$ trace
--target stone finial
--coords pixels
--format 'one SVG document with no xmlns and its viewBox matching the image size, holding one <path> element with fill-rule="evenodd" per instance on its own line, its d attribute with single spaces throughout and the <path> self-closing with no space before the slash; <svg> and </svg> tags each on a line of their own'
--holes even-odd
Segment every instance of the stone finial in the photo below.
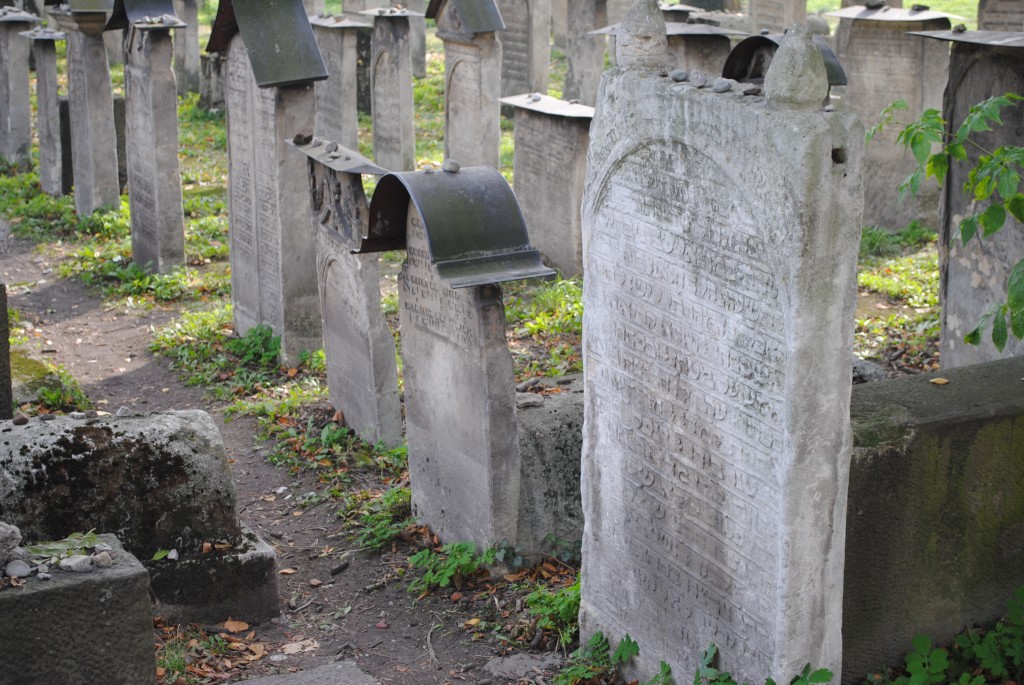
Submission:
<svg viewBox="0 0 1024 685">
<path fill-rule="evenodd" d="M 637 0 L 621 22 L 616 37 L 616 51 L 617 63 L 623 67 L 661 67 L 667 63 L 668 48 L 665 22 L 656 0 Z"/>
<path fill-rule="evenodd" d="M 812 32 L 804 25 L 798 24 L 787 30 L 781 45 L 774 57 L 764 78 L 764 89 L 770 103 L 806 108 L 820 106 L 828 95 L 829 86 L 823 58 L 812 39 Z"/>
</svg>

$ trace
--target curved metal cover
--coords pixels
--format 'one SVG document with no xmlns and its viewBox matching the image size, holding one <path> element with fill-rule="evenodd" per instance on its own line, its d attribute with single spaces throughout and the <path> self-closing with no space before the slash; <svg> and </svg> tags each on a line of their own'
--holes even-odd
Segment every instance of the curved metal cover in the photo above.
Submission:
<svg viewBox="0 0 1024 685">
<path fill-rule="evenodd" d="M 759 65 L 752 64 L 759 55 L 773 55 L 780 45 L 783 37 L 781 34 L 751 36 L 739 42 L 730 53 L 723 68 L 722 76 L 742 82 L 761 82 L 770 63 Z M 830 87 L 847 85 L 847 77 L 841 64 L 828 42 L 818 35 L 813 35 L 813 41 L 823 58 Z"/>
<path fill-rule="evenodd" d="M 439 172 L 400 172 L 384 176 L 377 185 L 370 208 L 369 235 L 364 239 L 359 252 L 371 252 L 404 247 L 410 199 L 423 220 L 431 261 L 437 268 L 440 278 L 453 288 L 469 287 L 537 277 L 551 277 L 556 273 L 541 263 L 540 254 L 530 246 L 525 222 L 517 199 L 502 175 L 491 167 L 467 167 L 455 173 Z"/>
<path fill-rule="evenodd" d="M 704 23 L 666 22 L 666 36 L 709 36 L 713 35 L 728 36 L 746 36 L 751 34 L 746 32 Z M 617 35 L 620 24 L 614 24 L 609 26 L 589 32 L 589 35 Z"/>
<path fill-rule="evenodd" d="M 507 28 L 495 0 L 431 0 L 426 13 L 426 18 L 436 19 L 439 12 L 446 2 L 452 2 L 465 29 L 471 33 L 479 33 L 503 31 Z"/>
<path fill-rule="evenodd" d="M 884 6 L 876 9 L 870 9 L 863 5 L 852 5 L 838 10 L 824 13 L 827 16 L 849 19 L 860 20 L 899 22 L 910 22 L 925 21 L 937 19 L 964 19 L 956 15 L 933 11 L 929 9 L 914 10 L 913 8 L 904 8 Z"/>
<path fill-rule="evenodd" d="M 172 0 L 115 0 L 113 11 L 104 30 L 127 29 L 129 25 L 167 16 L 177 19 Z M 168 25 L 167 28 L 177 28 L 182 25 L 180 20 Z"/>
<path fill-rule="evenodd" d="M 38 23 L 43 20 L 33 13 L 17 9 L 16 7 L 10 6 L 0 7 L 0 23 Z"/>
<path fill-rule="evenodd" d="M 923 31 L 921 32 L 912 32 L 908 34 L 944 41 L 966 43 L 993 47 L 1016 48 L 1024 48 L 1024 32 L 980 31 L 965 31 L 961 32 L 949 31 Z"/>
<path fill-rule="evenodd" d="M 310 143 L 302 144 L 296 143 L 294 139 L 287 139 L 285 142 L 314 160 L 333 170 L 344 173 L 382 176 L 390 172 L 378 166 L 372 161 L 353 150 L 337 145 L 331 145 L 331 142 L 320 138 L 313 138 Z"/>
<path fill-rule="evenodd" d="M 211 53 L 225 52 L 229 47 L 232 39 L 238 32 L 238 26 L 232 2 L 228 0 L 221 0 L 218 6 L 218 11 L 213 24 L 210 37 L 205 51 Z"/>
<path fill-rule="evenodd" d="M 82 12 L 109 12 L 113 10 L 114 0 L 70 0 L 69 5 L 71 12 L 75 13 Z M 52 4 L 61 4 L 60 2 Z"/>
</svg>

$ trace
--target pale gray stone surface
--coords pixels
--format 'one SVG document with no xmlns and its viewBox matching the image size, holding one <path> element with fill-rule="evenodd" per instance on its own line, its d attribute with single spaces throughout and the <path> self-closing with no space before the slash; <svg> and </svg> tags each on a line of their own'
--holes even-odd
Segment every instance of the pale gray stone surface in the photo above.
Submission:
<svg viewBox="0 0 1024 685">
<path fill-rule="evenodd" d="M 726 60 L 732 48 L 730 37 L 723 35 L 668 35 L 669 60 L 674 67 L 690 71 L 697 70 L 714 75 L 721 75 Z"/>
<path fill-rule="evenodd" d="M 537 655 L 524 653 L 518 653 L 507 657 L 497 657 L 487 662 L 484 666 L 485 672 L 496 677 L 521 679 L 535 675 L 548 669 L 554 669 L 562 663 L 562 658 L 556 654 Z"/>
<path fill-rule="evenodd" d="M 812 41 L 811 34 L 805 25 L 796 25 L 788 31 L 764 78 L 764 92 L 770 104 L 788 106 L 796 108 L 817 109 L 824 105 L 829 92 L 829 85 L 824 63 Z"/>
<path fill-rule="evenodd" d="M 616 38 L 616 63 L 622 67 L 657 68 L 666 66 L 668 61 L 666 25 L 657 0 L 637 0 L 620 23 Z"/>
<path fill-rule="evenodd" d="M 313 129 L 315 102 L 312 84 L 268 89 L 257 88 L 242 36 L 236 35 L 228 51 L 226 93 L 228 135 L 230 254 L 235 327 L 239 335 L 260 324 L 269 325 L 280 338 L 285 363 L 296 364 L 301 352 L 319 349 L 322 343 L 321 318 L 315 268 L 314 238 L 308 230 L 308 188 L 305 158 L 284 142 L 303 129 Z"/>
<path fill-rule="evenodd" d="M 767 28 L 773 34 L 780 33 L 797 23 L 802 23 L 806 16 L 806 0 L 749 0 L 749 10 L 750 30 L 755 34 Z"/>
<path fill-rule="evenodd" d="M 1008 31 L 1019 32 L 1024 30 L 1024 4 L 1019 0 L 980 0 L 978 7 L 978 29 L 985 31 Z"/>
<path fill-rule="evenodd" d="M 270 676 L 241 681 L 250 685 L 379 685 L 379 681 L 359 669 L 355 662 L 349 661 L 343 661 L 295 673 Z"/>
<path fill-rule="evenodd" d="M 200 106 L 206 109 L 215 109 L 224 107 L 225 101 L 225 82 L 226 56 L 224 52 L 218 53 L 203 53 L 200 57 Z"/>
<path fill-rule="evenodd" d="M 307 15 L 316 15 L 324 12 L 325 6 L 324 0 L 303 0 L 303 4 L 306 11 Z"/>
<path fill-rule="evenodd" d="M 312 20 L 314 33 L 329 75 L 328 79 L 315 83 L 316 110 L 314 126 L 315 135 L 333 141 L 349 149 L 358 149 L 357 70 L 357 40 L 361 29 L 339 17 L 339 22 L 332 19 Z"/>
<path fill-rule="evenodd" d="M 565 50 L 566 45 L 566 39 L 568 28 L 568 5 L 567 0 L 551 0 L 551 7 L 552 21 L 551 30 L 553 43 L 555 47 Z"/>
<path fill-rule="evenodd" d="M 1008 213 L 1006 223 L 1000 232 L 987 238 L 977 237 L 966 245 L 957 239 L 960 221 L 985 206 L 972 207 L 972 197 L 962 191 L 970 170 L 981 154 L 974 146 L 968 146 L 968 163 L 952 165 L 941 193 L 939 250 L 941 282 L 941 362 L 944 369 L 1024 355 L 1024 342 L 1010 337 L 1002 354 L 990 340 L 990 327 L 986 327 L 981 346 L 968 345 L 962 341 L 992 305 L 1006 300 L 1009 275 L 1015 264 L 1024 257 L 1024 227 Z M 943 112 L 950 134 L 955 133 L 972 106 L 996 93 L 1024 92 L 1024 72 L 1019 68 L 1024 54 L 1022 49 L 1000 48 L 956 42 L 952 47 L 949 85 L 946 90 Z M 983 149 L 992 150 L 1004 145 L 1019 145 L 1024 124 L 1024 110 L 1020 106 L 1004 109 L 1002 116 L 1003 125 L 971 136 Z"/>
<path fill-rule="evenodd" d="M 634 676 L 650 677 L 663 658 L 677 674 L 692 673 L 711 641 L 720 647 L 719 665 L 739 681 L 788 680 L 808 662 L 840 672 L 844 539 L 850 446 L 849 406 L 856 265 L 860 227 L 862 129 L 851 114 L 767 104 L 765 97 L 711 91 L 662 77 L 659 69 L 621 68 L 606 72 L 592 130 L 583 211 L 585 270 L 585 414 L 582 488 L 585 523 L 581 620 L 584 639 L 599 629 L 614 642 L 627 632 L 643 647 Z"/>
<path fill-rule="evenodd" d="M 567 27 L 565 54 L 568 62 L 568 68 L 563 95 L 568 100 L 575 99 L 586 105 L 593 106 L 596 101 L 598 84 L 604 67 L 605 41 L 604 36 L 591 36 L 590 32 L 609 25 L 606 0 L 567 0 L 569 21 Z"/>
<path fill-rule="evenodd" d="M 117 207 L 121 204 L 118 171 L 117 140 L 114 120 L 113 99 L 107 55 L 102 30 L 106 15 L 100 13 L 78 14 L 81 26 L 66 6 L 50 7 L 50 13 L 67 38 L 67 71 L 70 112 L 72 157 L 76 211 L 81 216 L 87 215 L 102 207 Z"/>
<path fill-rule="evenodd" d="M 507 29 L 501 34 L 502 55 L 501 96 L 508 96 L 537 91 L 546 93 L 551 50 L 551 38 L 552 6 L 550 0 L 500 0 L 499 7 Z"/>
<path fill-rule="evenodd" d="M 185 27 L 177 30 L 174 35 L 174 70 L 178 94 L 200 93 L 200 68 L 199 17 L 197 0 L 174 0 L 173 4 L 175 13 L 179 20 L 185 23 Z"/>
<path fill-rule="evenodd" d="M 410 21 L 410 46 L 412 69 L 412 73 L 415 78 L 424 78 L 426 74 L 426 20 L 424 16 L 411 16 Z M 427 0 L 404 0 L 391 3 L 401 5 L 406 9 L 418 15 L 424 14 L 427 8 Z"/>
<path fill-rule="evenodd" d="M 12 553 L 21 543 L 22 537 L 20 531 L 16 526 L 0 521 L 0 566 L 6 566 L 7 562 L 12 558 Z"/>
<path fill-rule="evenodd" d="M 151 273 L 166 274 L 185 262 L 185 240 L 181 182 L 178 157 L 177 98 L 172 62 L 174 55 L 171 31 L 163 29 L 132 30 L 125 68 L 126 142 L 128 187 L 132 240 L 132 258 L 136 264 Z"/>
<path fill-rule="evenodd" d="M 408 16 L 385 15 L 374 17 L 371 65 L 372 108 L 374 143 L 374 159 L 377 164 L 391 171 L 411 170 L 415 168 L 415 138 L 410 31 L 410 20 Z"/>
<path fill-rule="evenodd" d="M 36 128 L 39 141 L 39 157 L 38 172 L 42 191 L 50 195 L 57 196 L 63 195 L 63 175 L 64 171 L 59 108 L 55 40 L 33 40 L 32 48 L 36 69 L 37 121 Z"/>
<path fill-rule="evenodd" d="M 101 683 L 113 685 L 140 685 L 157 682 L 148 574 L 140 562 L 123 549 L 113 535 L 102 535 L 103 540 L 113 548 L 114 566 L 85 573 L 52 572 L 50 581 L 32 577 L 16 592 L 0 592 L 0 645 L 0 672 L 16 675 L 14 683 Z"/>
<path fill-rule="evenodd" d="M 31 29 L 32 24 L 27 21 L 0 21 L 0 155 L 5 161 L 27 169 L 31 164 L 31 115 L 29 77 L 29 62 L 30 40 L 18 33 Z"/>
</svg>

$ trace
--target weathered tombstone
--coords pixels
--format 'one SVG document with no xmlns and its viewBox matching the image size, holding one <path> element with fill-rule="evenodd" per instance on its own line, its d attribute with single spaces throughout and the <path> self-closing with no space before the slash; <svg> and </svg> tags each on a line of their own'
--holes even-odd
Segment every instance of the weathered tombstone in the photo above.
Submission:
<svg viewBox="0 0 1024 685">
<path fill-rule="evenodd" d="M 374 158 L 377 164 L 386 169 L 406 170 L 415 168 L 415 137 L 410 35 L 410 21 L 413 15 L 405 10 L 379 9 L 364 11 L 364 15 L 373 16 L 373 31 L 371 65 L 372 111 L 374 146 Z"/>
<path fill-rule="evenodd" d="M 500 0 L 499 6 L 506 28 L 501 37 L 502 59 L 501 82 L 501 96 L 510 96 L 528 92 L 540 92 L 546 94 L 551 50 L 550 28 L 552 19 L 550 0 Z"/>
<path fill-rule="evenodd" d="M 184 95 L 191 93 L 199 93 L 201 80 L 200 72 L 199 23 L 199 16 L 197 0 L 174 0 L 174 14 L 186 25 L 175 33 L 174 46 L 174 70 L 177 86 L 177 94 Z"/>
<path fill-rule="evenodd" d="M 72 192 L 74 182 L 73 173 L 70 105 L 67 95 L 59 95 L 58 104 L 60 119 L 60 129 L 62 176 L 61 182 L 63 194 L 68 194 Z"/>
<path fill-rule="evenodd" d="M 1024 3 L 1019 0 L 980 0 L 978 7 L 978 28 L 982 31 L 998 31 L 1019 32 L 1024 30 Z"/>
<path fill-rule="evenodd" d="M 10 325 L 8 309 L 7 287 L 5 283 L 0 283 L 0 420 L 12 419 L 13 413 L 13 402 L 9 334 L 10 336 Z"/>
<path fill-rule="evenodd" d="M 586 173 L 586 159 L 593 108 L 537 94 L 529 94 L 503 98 L 501 103 L 516 107 L 514 129 L 515 144 L 513 184 L 531 234 L 531 244 L 544 255 L 545 262 L 566 277 L 583 273 L 583 260 L 580 210 Z"/>
<path fill-rule="evenodd" d="M 369 213 L 362 183 L 362 174 L 383 175 L 387 172 L 355 152 L 318 136 L 297 147 L 310 158 L 308 163 L 313 229 L 316 235 L 316 267 L 323 320 L 323 333 L 329 391 L 332 405 L 342 413 L 348 426 L 365 441 L 394 447 L 402 442 L 402 424 L 394 341 L 381 308 L 379 259 L 377 254 L 354 254 L 367 230 Z"/>
<path fill-rule="evenodd" d="M 722 70 L 723 77 L 745 83 L 761 85 L 776 53 L 784 38 L 783 34 L 763 34 L 750 36 L 740 41 L 730 53 Z M 813 43 L 821 55 L 825 65 L 826 74 L 830 88 L 846 85 L 848 81 L 845 71 L 825 38 L 819 35 L 813 35 Z"/>
<path fill-rule="evenodd" d="M 861 6 L 852 6 L 827 14 L 841 18 L 841 28 L 848 33 L 848 39 L 837 56 L 849 75 L 844 101 L 847 108 L 859 115 L 864 122 L 871 124 L 877 121 L 882 110 L 896 100 L 906 101 L 910 112 L 921 112 L 929 108 L 941 108 L 943 87 L 946 83 L 949 59 L 947 45 L 906 34 L 913 31 L 948 30 L 951 23 L 947 15 L 932 11 L 886 7 L 871 9 Z M 938 191 L 935 186 L 923 184 L 919 194 L 899 202 L 899 186 L 917 167 L 912 153 L 896 143 L 897 127 L 890 126 L 866 145 L 864 223 L 896 230 L 915 220 L 934 227 L 938 219 Z"/>
<path fill-rule="evenodd" d="M 60 131 L 60 112 L 58 96 L 56 41 L 64 39 L 64 34 L 47 28 L 39 28 L 22 34 L 31 40 L 36 73 L 37 119 L 36 127 L 39 143 L 39 153 L 38 174 L 42 191 L 53 196 L 64 195 L 68 189 L 64 185 L 65 170 Z"/>
<path fill-rule="evenodd" d="M 103 38 L 109 66 L 123 65 L 124 60 L 123 41 L 124 37 L 122 31 L 105 32 Z"/>
<path fill-rule="evenodd" d="M 557 48 L 564 50 L 566 46 L 566 39 L 568 28 L 568 5 L 567 0 L 551 0 L 552 25 L 551 29 L 553 45 Z"/>
<path fill-rule="evenodd" d="M 725 63 L 732 49 L 732 38 L 747 35 L 747 33 L 704 23 L 692 23 L 666 22 L 666 30 L 668 43 L 669 65 L 675 68 L 690 71 L 698 70 L 706 74 L 717 77 L 722 74 Z M 619 25 L 613 25 L 594 32 L 594 35 L 609 35 L 610 49 L 614 49 L 616 33 Z"/>
<path fill-rule="evenodd" d="M 614 23 L 620 22 L 626 15 L 633 4 L 633 0 L 607 0 L 607 13 L 608 21 Z"/>
<path fill-rule="evenodd" d="M 127 0 L 125 6 L 119 3 L 108 25 L 127 30 L 125 74 L 126 164 L 131 225 L 133 262 L 148 272 L 166 274 L 185 262 L 185 241 L 181 183 L 178 157 L 177 96 L 173 66 L 174 50 L 171 31 L 184 29 L 184 24 L 167 12 L 152 19 L 147 13 L 151 6 Z"/>
<path fill-rule="evenodd" d="M 498 167 L 500 156 L 500 104 L 502 57 L 502 46 L 496 32 L 505 30 L 505 26 L 495 0 L 431 0 L 426 17 L 437 19 L 437 35 L 445 44 L 445 156 L 466 165 L 483 165 Z"/>
<path fill-rule="evenodd" d="M 203 53 L 200 58 L 200 98 L 199 102 L 201 107 L 208 110 L 222 108 L 224 104 L 224 87 L 226 65 L 224 52 L 216 53 Z"/>
<path fill-rule="evenodd" d="M 604 66 L 605 40 L 589 33 L 609 24 L 606 4 L 606 0 L 568 0 L 568 10 L 571 20 L 568 25 L 565 53 L 568 65 L 563 97 L 568 100 L 577 100 L 584 104 L 593 106 L 596 101 L 597 89 Z"/>
<path fill-rule="evenodd" d="M 285 362 L 296 363 L 301 352 L 319 349 L 321 342 L 320 312 L 314 264 L 315 250 L 309 230 L 306 172 L 304 157 L 284 142 L 300 131 L 313 131 L 315 104 L 313 82 L 327 77 L 307 16 L 299 0 L 275 3 L 269 16 L 267 8 L 221 0 L 208 51 L 227 51 L 226 103 L 228 132 L 230 253 L 232 272 L 232 299 L 236 330 L 241 334 L 260 324 L 269 325 L 280 338 Z M 290 49 L 285 56 L 276 51 L 282 44 Z M 272 31 L 276 40 L 268 42 L 266 31 Z"/>
<path fill-rule="evenodd" d="M 1001 354 L 992 343 L 986 329 L 981 345 L 968 345 L 962 341 L 993 304 L 1006 301 L 1008 280 L 1014 265 L 1024 257 L 1024 227 L 1008 212 L 1004 228 L 994 236 L 974 238 L 965 246 L 959 238 L 959 224 L 962 219 L 985 208 L 984 204 L 974 206 L 973 197 L 963 192 L 969 169 L 976 164 L 981 153 L 977 147 L 968 145 L 966 162 L 951 164 L 941 195 L 939 240 L 941 315 L 941 357 L 943 369 L 952 368 L 1024 355 L 1024 342 L 1011 337 Z M 947 134 L 953 136 L 974 105 L 991 97 L 1009 93 L 1024 93 L 1024 72 L 1020 67 L 1024 54 L 1024 33 L 973 31 L 962 32 L 944 31 L 918 34 L 940 41 L 939 46 L 952 42 L 948 79 L 941 113 L 947 124 Z M 971 139 L 990 152 L 1005 145 L 1020 145 L 1020 133 L 1024 128 L 1024 110 L 1018 106 L 1005 109 L 1002 114 L 1003 126 L 994 126 L 992 130 L 972 134 Z"/>
<path fill-rule="evenodd" d="M 504 539 L 515 545 L 519 506 L 520 466 L 513 366 L 506 339 L 500 282 L 553 275 L 530 246 L 516 199 L 498 171 L 485 167 L 461 168 L 447 160 L 444 172 L 407 172 L 385 176 L 376 187 L 370 210 L 369 237 L 364 243 L 363 251 L 404 247 L 408 255 L 399 278 L 399 300 L 409 464 L 414 513 L 446 541 L 473 540 L 480 548 Z"/>
<path fill-rule="evenodd" d="M 314 135 L 336 142 L 347 148 L 358 149 L 357 74 L 357 44 L 360 33 L 370 28 L 368 24 L 354 21 L 342 15 L 310 17 L 318 45 L 325 61 L 329 78 L 315 84 L 316 113 L 314 127 Z"/>
<path fill-rule="evenodd" d="M 425 17 L 426 5 L 426 0 L 392 0 L 393 5 L 399 5 L 411 12 L 410 21 L 410 46 L 413 76 L 418 79 L 425 78 L 426 74 L 426 21 Z"/>
<path fill-rule="evenodd" d="M 68 98 L 70 109 L 72 160 L 76 211 L 82 217 L 102 207 L 118 207 L 120 203 L 117 145 L 112 89 L 103 32 L 108 17 L 105 11 L 76 11 L 72 6 L 50 6 L 49 12 L 66 36 L 67 46 Z"/>
<path fill-rule="evenodd" d="M 371 114 L 372 106 L 370 68 L 372 49 L 372 28 L 359 32 L 357 47 L 357 79 L 358 97 L 357 104 L 359 113 Z M 352 19 L 363 21 L 364 17 L 360 16 L 365 10 L 379 8 L 385 6 L 384 0 L 345 0 L 342 7 L 344 14 Z"/>
<path fill-rule="evenodd" d="M 30 41 L 22 34 L 41 19 L 35 15 L 9 7 L 0 8 L 0 158 L 20 168 L 27 168 L 31 163 L 31 148 L 32 144 L 29 75 L 29 61 Z"/>
<path fill-rule="evenodd" d="M 851 357 L 860 211 L 862 128 L 850 113 L 822 111 L 828 87 L 825 67 L 806 27 L 790 28 L 766 78 L 765 97 L 696 87 L 661 76 L 668 44 L 654 0 L 635 4 L 618 34 L 618 67 L 605 73 L 591 135 L 583 218 L 585 246 L 584 321 L 585 416 L 582 489 L 585 519 L 581 624 L 584 639 L 600 629 L 613 643 L 627 633 L 643 646 L 636 668 L 650 673 L 663 658 L 675 673 L 693 673 L 709 643 L 719 647 L 717 666 L 740 682 L 788 681 L 809 662 L 839 674 L 846 501 L 850 454 Z"/>
<path fill-rule="evenodd" d="M 749 0 L 750 27 L 755 32 L 767 30 L 771 33 L 780 33 L 794 24 L 804 22 L 806 15 L 806 0 Z"/>
<path fill-rule="evenodd" d="M 321 14 L 324 12 L 325 6 L 324 0 L 303 0 L 303 4 L 307 15 L 312 16 Z"/>
</svg>

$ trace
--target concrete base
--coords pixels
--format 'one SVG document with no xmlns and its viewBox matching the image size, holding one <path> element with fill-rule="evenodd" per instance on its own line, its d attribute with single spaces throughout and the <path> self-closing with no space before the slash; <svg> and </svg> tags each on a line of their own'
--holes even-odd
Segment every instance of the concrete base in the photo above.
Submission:
<svg viewBox="0 0 1024 685">
<path fill-rule="evenodd" d="M 155 660 L 148 574 L 139 561 L 126 552 L 113 535 L 102 535 L 104 542 L 113 548 L 114 566 L 85 573 L 52 571 L 52 580 L 44 581 L 35 576 L 28 578 L 24 588 L 7 587 L 0 591 L 0 672 L 11 677 L 11 683 L 102 683 L 106 685 L 141 685 L 155 682 Z"/>
</svg>

